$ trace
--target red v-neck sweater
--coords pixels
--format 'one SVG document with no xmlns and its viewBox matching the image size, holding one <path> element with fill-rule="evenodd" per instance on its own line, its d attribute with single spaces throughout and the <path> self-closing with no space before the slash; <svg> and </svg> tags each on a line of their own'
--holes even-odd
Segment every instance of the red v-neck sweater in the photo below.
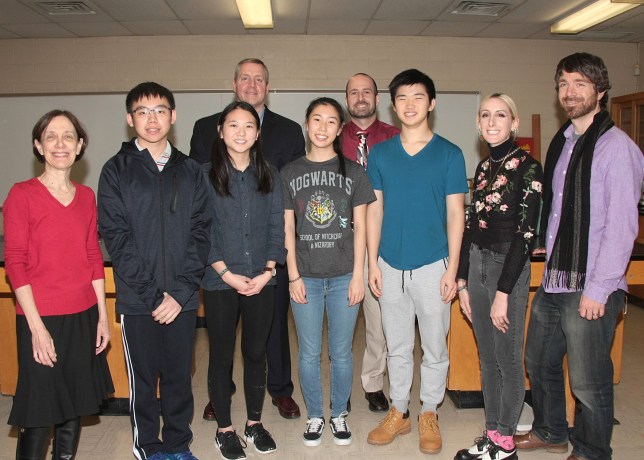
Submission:
<svg viewBox="0 0 644 460">
<path fill-rule="evenodd" d="M 31 285 L 38 312 L 42 316 L 71 314 L 81 312 L 96 304 L 97 300 L 91 281 L 104 278 L 103 259 L 98 242 L 96 205 L 94 192 L 88 187 L 74 183 L 76 190 L 74 198 L 69 205 L 63 206 L 37 178 L 14 184 L 3 206 L 5 247 L 5 269 L 14 290 L 25 285 Z M 17 314 L 24 314 L 20 306 L 16 305 Z"/>
</svg>

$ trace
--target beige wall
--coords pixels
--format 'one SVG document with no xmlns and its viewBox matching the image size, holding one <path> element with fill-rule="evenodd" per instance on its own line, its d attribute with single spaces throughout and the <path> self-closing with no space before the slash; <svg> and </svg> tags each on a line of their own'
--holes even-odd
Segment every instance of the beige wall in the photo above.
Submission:
<svg viewBox="0 0 644 460">
<path fill-rule="evenodd" d="M 562 121 L 554 91 L 553 75 L 558 59 L 579 50 L 602 56 L 608 67 L 613 89 L 610 94 L 614 96 L 635 92 L 638 87 L 637 78 L 633 76 L 633 66 L 644 53 L 634 44 L 546 40 L 516 40 L 425 37 L 327 36 L 253 36 L 185 36 L 0 40 L 0 94 L 127 91 L 142 80 L 155 80 L 174 90 L 230 88 L 233 68 L 240 58 L 254 56 L 262 58 L 270 68 L 272 89 L 336 89 L 344 87 L 347 77 L 358 71 L 370 73 L 382 89 L 398 71 L 414 66 L 428 73 L 434 80 L 439 91 L 479 91 L 482 95 L 501 90 L 515 98 L 522 118 L 520 135 L 531 135 L 531 113 L 541 114 L 543 149 Z M 386 96 L 381 103 L 384 109 L 389 102 Z"/>
</svg>

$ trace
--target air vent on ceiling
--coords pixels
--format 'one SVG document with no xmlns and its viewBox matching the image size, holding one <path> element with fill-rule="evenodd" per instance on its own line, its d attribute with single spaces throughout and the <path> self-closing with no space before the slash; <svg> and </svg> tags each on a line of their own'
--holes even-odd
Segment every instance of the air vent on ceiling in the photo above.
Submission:
<svg viewBox="0 0 644 460">
<path fill-rule="evenodd" d="M 96 14 L 95 11 L 82 1 L 38 1 L 33 3 L 36 6 L 49 15 L 85 15 Z"/>
<path fill-rule="evenodd" d="M 488 16 L 498 16 L 509 8 L 511 5 L 504 3 L 494 3 L 475 1 L 461 1 L 452 12 L 452 14 Z"/>
</svg>

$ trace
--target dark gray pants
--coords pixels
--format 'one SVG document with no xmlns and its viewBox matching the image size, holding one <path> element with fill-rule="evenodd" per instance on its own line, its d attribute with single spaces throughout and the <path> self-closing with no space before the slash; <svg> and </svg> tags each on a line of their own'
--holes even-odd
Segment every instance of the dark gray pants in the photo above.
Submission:
<svg viewBox="0 0 644 460">
<path fill-rule="evenodd" d="M 491 307 L 497 291 L 497 286 L 506 256 L 472 244 L 470 252 L 470 267 L 468 277 L 468 284 L 473 326 L 478 345 L 487 430 L 496 430 L 506 437 L 515 433 L 525 394 L 525 379 L 523 353 L 525 322 L 530 276 L 530 260 L 524 266 L 518 280 L 508 298 L 508 329 L 504 334 L 493 325 L 490 316 Z"/>
</svg>

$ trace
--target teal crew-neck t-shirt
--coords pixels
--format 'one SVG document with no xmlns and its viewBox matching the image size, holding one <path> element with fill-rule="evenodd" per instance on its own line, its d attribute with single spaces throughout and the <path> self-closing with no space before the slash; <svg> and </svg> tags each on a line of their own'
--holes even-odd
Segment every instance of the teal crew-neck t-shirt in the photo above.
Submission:
<svg viewBox="0 0 644 460">
<path fill-rule="evenodd" d="M 384 208 L 379 255 L 389 265 L 400 270 L 413 270 L 449 256 L 446 223 L 446 196 L 453 194 L 464 193 L 468 191 L 464 157 L 460 148 L 435 133 L 429 143 L 415 155 L 411 156 L 404 149 L 399 135 L 372 147 L 367 170 L 368 176 L 374 189 L 382 191 Z"/>
</svg>

